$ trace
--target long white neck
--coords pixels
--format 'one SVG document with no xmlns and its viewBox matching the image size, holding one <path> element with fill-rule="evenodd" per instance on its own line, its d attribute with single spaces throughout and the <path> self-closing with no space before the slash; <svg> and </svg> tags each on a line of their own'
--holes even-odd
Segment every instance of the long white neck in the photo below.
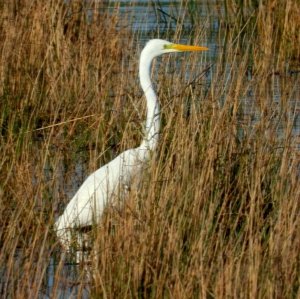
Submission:
<svg viewBox="0 0 300 299">
<path fill-rule="evenodd" d="M 146 98 L 147 102 L 147 115 L 145 133 L 143 140 L 140 146 L 140 148 L 149 150 L 153 151 L 156 147 L 158 142 L 160 127 L 160 110 L 159 103 L 152 84 L 150 76 L 151 70 L 151 65 L 153 58 L 148 56 L 143 50 L 140 59 L 139 72 L 140 82 Z"/>
</svg>

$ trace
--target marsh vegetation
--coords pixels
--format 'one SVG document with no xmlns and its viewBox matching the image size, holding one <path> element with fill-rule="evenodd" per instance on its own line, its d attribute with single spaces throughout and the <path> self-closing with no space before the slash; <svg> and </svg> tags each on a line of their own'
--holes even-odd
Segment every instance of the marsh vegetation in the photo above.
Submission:
<svg viewBox="0 0 300 299">
<path fill-rule="evenodd" d="M 109 2 L 109 9 L 100 1 L 1 1 L 0 8 L 0 214 L 0 293 L 2 298 L 58 298 L 64 296 L 106 298 L 298 298 L 300 294 L 300 165 L 300 32 L 300 6 L 298 1 L 288 0 L 201 2 L 207 10 L 203 14 L 196 1 L 143 2 L 146 11 L 152 11 L 159 21 L 147 31 L 140 32 L 137 26 L 131 26 L 136 2 L 125 3 L 131 10 L 131 14 L 124 14 L 124 3 Z M 154 37 L 208 46 L 211 52 L 204 55 L 188 54 L 164 57 L 154 67 L 156 87 L 162 109 L 163 121 L 159 147 L 153 157 L 138 189 L 131 189 L 122 209 L 106 211 L 101 225 L 93 228 L 90 234 L 93 241 L 93 261 L 89 268 L 92 279 L 85 280 L 84 268 L 67 265 L 61 254 L 61 249 L 53 231 L 53 223 L 87 175 L 109 161 L 119 153 L 140 143 L 145 117 L 145 102 L 137 79 L 138 56 L 144 41 Z"/>
</svg>

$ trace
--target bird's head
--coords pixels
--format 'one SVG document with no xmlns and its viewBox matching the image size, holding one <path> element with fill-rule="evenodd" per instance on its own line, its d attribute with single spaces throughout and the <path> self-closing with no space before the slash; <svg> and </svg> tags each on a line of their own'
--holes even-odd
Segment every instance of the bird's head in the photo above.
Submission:
<svg viewBox="0 0 300 299">
<path fill-rule="evenodd" d="M 208 50 L 208 47 L 198 46 L 185 45 L 179 44 L 175 44 L 165 40 L 159 39 L 151 39 L 146 45 L 143 51 L 147 56 L 153 58 L 160 55 L 167 53 L 177 52 L 198 51 L 204 51 Z"/>
</svg>

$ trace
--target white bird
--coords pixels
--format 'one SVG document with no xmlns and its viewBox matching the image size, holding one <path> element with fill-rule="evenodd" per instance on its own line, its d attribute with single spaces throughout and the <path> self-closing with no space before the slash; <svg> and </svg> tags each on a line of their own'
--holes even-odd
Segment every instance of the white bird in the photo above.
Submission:
<svg viewBox="0 0 300 299">
<path fill-rule="evenodd" d="M 140 83 L 147 101 L 147 116 L 145 134 L 140 146 L 136 148 L 127 150 L 105 165 L 88 176 L 66 207 L 63 213 L 57 220 L 55 224 L 56 233 L 61 243 L 66 250 L 70 249 L 72 232 L 75 228 L 79 228 L 89 226 L 95 223 L 99 223 L 104 209 L 108 203 L 112 202 L 115 197 L 120 198 L 120 195 L 125 192 L 125 188 L 129 186 L 135 176 L 140 175 L 143 168 L 150 158 L 150 154 L 157 146 L 159 136 L 160 124 L 160 110 L 158 101 L 150 77 L 152 60 L 158 56 L 167 53 L 189 51 L 204 51 L 209 49 L 205 47 L 175 44 L 165 40 L 157 39 L 153 39 L 148 42 L 140 54 L 139 73 Z"/>
</svg>

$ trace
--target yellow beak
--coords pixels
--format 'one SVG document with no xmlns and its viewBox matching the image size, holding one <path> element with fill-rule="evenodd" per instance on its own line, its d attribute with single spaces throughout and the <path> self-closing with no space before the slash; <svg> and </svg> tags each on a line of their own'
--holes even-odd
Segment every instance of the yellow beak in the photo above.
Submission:
<svg viewBox="0 0 300 299">
<path fill-rule="evenodd" d="M 207 51 L 208 49 L 207 47 L 201 46 L 181 45 L 183 44 L 170 44 L 172 45 L 168 45 L 168 48 L 180 51 Z"/>
</svg>

